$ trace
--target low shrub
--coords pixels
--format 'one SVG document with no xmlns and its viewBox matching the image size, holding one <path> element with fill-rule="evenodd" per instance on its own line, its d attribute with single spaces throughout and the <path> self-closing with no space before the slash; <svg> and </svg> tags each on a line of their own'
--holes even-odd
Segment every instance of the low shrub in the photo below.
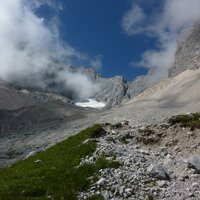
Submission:
<svg viewBox="0 0 200 200">
<path fill-rule="evenodd" d="M 200 113 L 195 113 L 191 114 L 185 114 L 174 116 L 169 119 L 169 124 L 171 125 L 180 124 L 180 126 L 184 127 L 188 127 L 192 129 L 190 130 L 194 130 L 196 128 L 200 129 Z"/>
</svg>

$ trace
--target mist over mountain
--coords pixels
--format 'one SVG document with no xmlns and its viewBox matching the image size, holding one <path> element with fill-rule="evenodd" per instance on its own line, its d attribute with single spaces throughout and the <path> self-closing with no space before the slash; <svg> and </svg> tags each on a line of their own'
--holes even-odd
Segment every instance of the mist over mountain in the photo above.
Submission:
<svg viewBox="0 0 200 200">
<path fill-rule="evenodd" d="M 0 10 L 0 40 L 1 44 L 0 51 L 0 77 L 2 81 L 9 83 L 20 89 L 24 88 L 35 91 L 45 91 L 60 94 L 72 100 L 83 100 L 91 97 L 104 102 L 110 107 L 118 105 L 122 102 L 133 98 L 161 79 L 156 77 L 166 77 L 168 68 L 172 66 L 173 59 L 168 56 L 165 60 L 165 55 L 168 55 L 169 50 L 174 55 L 170 48 L 166 47 L 167 41 L 172 41 L 175 50 L 175 39 L 180 37 L 183 32 L 189 29 L 198 17 L 198 13 L 194 12 L 190 17 L 190 21 L 186 23 L 187 15 L 179 20 L 176 24 L 170 25 L 165 19 L 167 15 L 167 11 L 170 11 L 173 3 L 167 1 L 164 7 L 164 11 L 159 14 L 162 20 L 156 23 L 152 20 L 148 29 L 151 30 L 151 27 L 156 27 L 156 31 L 151 34 L 158 35 L 161 41 L 164 52 L 160 58 L 157 57 L 158 53 L 149 52 L 144 55 L 143 59 L 140 63 L 141 66 L 148 66 L 149 70 L 148 74 L 137 78 L 132 81 L 126 81 L 121 75 L 111 78 L 104 78 L 92 69 L 88 68 L 84 69 L 83 64 L 96 68 L 101 67 L 102 64 L 99 55 L 93 58 L 89 57 L 85 54 L 78 51 L 66 42 L 62 41 L 58 27 L 57 21 L 52 18 L 48 20 L 41 18 L 36 15 L 35 10 L 46 4 L 53 9 L 62 9 L 62 7 L 57 5 L 51 1 L 34 1 L 34 3 L 23 0 L 18 0 L 14 2 L 10 1 L 3 1 Z M 144 31 L 143 29 L 139 29 L 135 33 L 132 28 L 138 29 L 138 23 L 141 21 L 147 20 L 142 8 L 134 6 L 123 18 L 123 27 L 130 35 L 134 35 Z M 193 47 L 193 43 L 198 42 L 197 36 L 191 36 L 191 41 L 189 43 L 192 48 L 187 48 L 186 52 L 182 52 L 185 44 L 180 43 L 176 55 L 176 60 L 173 68 L 181 65 L 185 70 L 190 62 L 192 66 L 199 64 L 196 60 L 196 64 L 181 58 L 191 51 L 198 52 L 198 46 Z M 140 13 L 142 17 L 137 19 L 138 21 L 131 21 L 131 14 Z M 168 26 L 170 33 L 163 31 Z M 177 74 L 170 69 L 170 74 Z M 161 26 L 162 21 L 165 21 L 164 26 Z M 180 28 L 181 34 L 176 34 Z M 174 15 L 173 8 L 170 16 Z M 195 60 L 198 56 L 194 53 Z M 166 60 L 170 62 L 162 64 Z M 188 5 L 185 1 L 183 6 Z M 162 40 L 165 35 L 166 40 Z M 171 34 L 174 36 L 172 40 Z"/>
<path fill-rule="evenodd" d="M 98 91 L 98 86 L 93 83 L 88 77 L 81 73 L 76 73 L 69 71 L 69 66 L 76 60 L 77 65 L 85 62 L 96 65 L 98 58 L 91 59 L 60 39 L 60 34 L 57 25 L 56 20 L 51 19 L 48 21 L 35 15 L 35 9 L 47 3 L 43 2 L 32 4 L 33 3 L 25 0 L 17 0 L 15 1 L 2 1 L 0 9 L 0 68 L 0 79 L 4 81 L 21 87 L 36 88 L 45 91 L 57 92 L 62 94 L 66 93 L 73 98 L 86 98 L 94 94 Z M 60 65 L 56 64 L 55 60 L 59 61 L 64 61 L 66 65 Z M 100 66 L 102 64 L 98 62 Z"/>
</svg>

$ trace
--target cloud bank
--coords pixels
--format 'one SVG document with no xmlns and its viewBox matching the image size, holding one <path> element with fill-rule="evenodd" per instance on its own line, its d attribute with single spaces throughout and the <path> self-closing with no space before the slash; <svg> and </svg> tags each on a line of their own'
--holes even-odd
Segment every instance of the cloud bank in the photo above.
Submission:
<svg viewBox="0 0 200 200">
<path fill-rule="evenodd" d="M 168 69 L 173 65 L 177 43 L 177 40 L 181 39 L 182 35 L 194 26 L 194 25 L 200 18 L 200 14 L 199 10 L 200 6 L 200 0 L 162 0 L 160 7 L 151 14 L 145 13 L 144 9 L 144 2 L 138 3 L 137 4 L 135 0 L 132 4 L 132 7 L 125 14 L 122 20 L 122 28 L 129 36 L 133 36 L 137 34 L 143 34 L 149 37 L 155 37 L 158 41 L 157 46 L 157 50 L 148 50 L 143 54 L 141 62 L 137 63 L 137 67 L 138 66 L 143 67 L 150 69 L 150 73 L 149 82 L 155 82 L 167 76 L 168 74 Z M 134 62 L 133 65 L 136 65 Z"/>
<path fill-rule="evenodd" d="M 59 89 L 61 93 L 66 94 L 70 93 L 73 98 L 86 98 L 91 96 L 98 91 L 98 85 L 94 85 L 88 77 L 77 70 L 73 72 L 69 70 L 69 66 L 74 64 L 74 62 L 79 63 L 89 63 L 94 64 L 96 68 L 98 64 L 101 65 L 100 57 L 92 59 L 81 53 L 68 44 L 62 42 L 59 35 L 59 31 L 55 22 L 53 21 L 47 23 L 45 19 L 39 17 L 35 14 L 34 10 L 40 6 L 45 4 L 54 8 L 56 8 L 54 1 L 48 0 L 36 1 L 20 0 L 2 0 L 0 8 L 0 79 L 9 82 L 17 84 L 22 87 L 33 87 L 49 91 L 55 91 Z M 61 66 L 58 62 L 64 62 L 67 64 Z"/>
</svg>

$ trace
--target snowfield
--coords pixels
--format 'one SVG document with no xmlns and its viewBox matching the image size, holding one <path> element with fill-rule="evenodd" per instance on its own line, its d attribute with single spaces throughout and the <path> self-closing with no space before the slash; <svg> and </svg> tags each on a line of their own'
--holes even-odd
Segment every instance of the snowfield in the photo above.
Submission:
<svg viewBox="0 0 200 200">
<path fill-rule="evenodd" d="M 87 101 L 83 102 L 76 102 L 75 105 L 82 107 L 88 107 L 97 109 L 101 109 L 105 107 L 107 105 L 105 103 L 96 101 L 95 99 L 87 99 Z"/>
</svg>

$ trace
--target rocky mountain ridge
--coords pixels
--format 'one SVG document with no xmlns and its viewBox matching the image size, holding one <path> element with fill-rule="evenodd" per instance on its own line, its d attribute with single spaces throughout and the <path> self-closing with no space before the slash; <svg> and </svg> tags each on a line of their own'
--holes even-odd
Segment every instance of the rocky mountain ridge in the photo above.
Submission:
<svg viewBox="0 0 200 200">
<path fill-rule="evenodd" d="M 135 79 L 131 81 L 126 81 L 122 76 L 118 76 L 110 78 L 105 78 L 100 74 L 96 73 L 93 69 L 87 68 L 89 69 L 83 69 L 82 72 L 91 78 L 95 82 L 101 83 L 101 89 L 94 97 L 94 98 L 107 104 L 107 107 L 112 107 L 121 104 L 122 102 L 126 102 L 132 99 L 153 85 L 148 83 L 148 76 L 152 76 L 150 73 L 145 76 L 140 76 Z M 186 33 L 178 43 L 176 52 L 174 64 L 170 67 L 168 76 L 170 78 L 175 76 L 183 72 L 188 69 L 193 70 L 200 68 L 200 24 L 198 21 L 191 30 Z"/>
<path fill-rule="evenodd" d="M 54 68 L 63 71 L 67 68 L 67 72 L 68 71 L 72 73 L 77 73 L 85 75 L 95 84 L 99 84 L 100 88 L 98 92 L 91 97 L 102 102 L 106 103 L 107 108 L 119 105 L 123 102 L 126 102 L 132 99 L 141 93 L 146 89 L 152 86 L 148 82 L 148 76 L 152 76 L 150 73 L 145 76 L 140 76 L 135 79 L 131 81 L 126 81 L 122 76 L 118 76 L 107 78 L 103 77 L 100 73 L 97 73 L 94 69 L 90 68 L 78 68 L 70 66 L 54 61 L 53 60 L 48 73 L 43 75 L 47 83 L 46 88 L 41 89 L 39 88 L 31 88 L 31 82 L 34 81 L 34 77 L 26 83 L 26 82 L 21 85 L 18 83 L 13 83 L 13 87 L 17 85 L 16 89 L 27 89 L 33 92 L 39 91 L 41 92 L 48 92 L 62 95 L 66 98 L 73 101 L 76 96 L 72 90 L 66 88 L 65 84 L 61 82 L 57 82 L 55 78 L 55 72 Z M 188 69 L 194 70 L 200 68 L 200 23 L 198 23 L 177 43 L 177 49 L 174 64 L 169 70 L 169 77 L 173 77 L 179 74 Z"/>
<path fill-rule="evenodd" d="M 135 79 L 131 81 L 126 81 L 123 76 L 115 76 L 110 78 L 106 78 L 101 75 L 100 73 L 96 73 L 95 69 L 89 68 L 80 68 L 82 69 L 70 67 L 73 69 L 71 70 L 80 72 L 84 74 L 88 77 L 95 83 L 100 85 L 100 90 L 92 97 L 95 99 L 106 103 L 107 107 L 112 107 L 118 105 L 119 105 L 124 101 L 126 102 L 139 94 L 145 90 L 148 86 L 145 79 L 145 76 L 140 76 Z"/>
<path fill-rule="evenodd" d="M 194 26 L 178 43 L 176 52 L 174 65 L 169 69 L 169 77 L 175 76 L 179 74 L 187 69 L 191 69 L 194 70 L 200 68 L 200 22 L 199 22 L 194 25 Z"/>
</svg>

